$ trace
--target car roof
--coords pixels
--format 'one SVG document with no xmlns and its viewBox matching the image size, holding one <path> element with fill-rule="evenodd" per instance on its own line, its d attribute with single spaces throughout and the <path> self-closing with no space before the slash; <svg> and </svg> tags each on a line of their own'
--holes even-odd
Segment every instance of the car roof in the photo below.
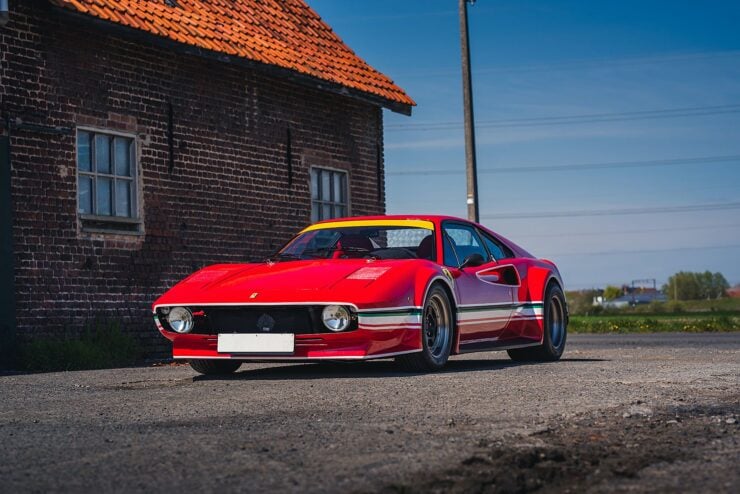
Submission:
<svg viewBox="0 0 740 494">
<path fill-rule="evenodd" d="M 422 220 L 431 221 L 435 223 L 439 223 L 445 220 L 452 220 L 473 223 L 468 220 L 463 219 L 458 217 L 442 215 L 377 215 L 373 216 L 358 216 L 338 218 L 323 220 L 316 223 L 319 224 L 346 221 L 371 221 L 394 220 Z"/>
<path fill-rule="evenodd" d="M 525 257 L 534 258 L 534 256 L 525 249 L 502 235 L 482 225 L 469 220 L 453 216 L 445 215 L 376 215 L 372 216 L 360 216 L 337 218 L 324 220 L 314 223 L 316 225 L 352 221 L 375 221 L 394 220 L 427 221 L 432 222 L 436 225 L 440 225 L 444 221 L 455 221 L 475 225 L 492 234 L 514 251 L 518 257 Z"/>
</svg>

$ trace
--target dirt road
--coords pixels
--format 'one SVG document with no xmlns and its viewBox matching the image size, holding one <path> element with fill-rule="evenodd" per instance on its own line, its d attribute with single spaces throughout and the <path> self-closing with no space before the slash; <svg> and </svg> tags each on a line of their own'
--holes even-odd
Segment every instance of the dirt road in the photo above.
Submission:
<svg viewBox="0 0 740 494">
<path fill-rule="evenodd" d="M 740 333 L 693 335 L 570 336 L 563 362 L 525 365 L 511 363 L 504 353 L 473 354 L 453 359 L 445 372 L 428 375 L 399 374 L 389 361 L 350 365 L 248 364 L 231 379 L 203 379 L 183 365 L 98 371 L 0 376 L 0 492 L 79 491 L 131 492 L 163 489 L 256 492 L 436 491 L 553 492 L 740 491 Z"/>
</svg>

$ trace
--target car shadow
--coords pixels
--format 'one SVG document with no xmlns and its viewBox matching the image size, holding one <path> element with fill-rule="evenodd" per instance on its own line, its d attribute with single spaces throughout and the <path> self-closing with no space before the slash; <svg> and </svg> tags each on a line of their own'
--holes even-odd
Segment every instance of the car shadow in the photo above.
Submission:
<svg viewBox="0 0 740 494">
<path fill-rule="evenodd" d="M 413 378 L 429 374 L 427 373 L 409 372 L 401 370 L 392 360 L 378 360 L 362 362 L 346 362 L 288 363 L 254 369 L 244 368 L 232 375 L 220 376 L 199 375 L 193 378 L 193 382 L 215 380 L 309 380 L 331 378 L 383 378 L 394 377 Z M 494 371 L 508 368 L 533 365 L 537 366 L 558 364 L 558 362 L 518 362 L 502 359 L 474 359 L 456 360 L 449 360 L 445 368 L 433 374 L 447 374 L 482 371 Z M 607 359 L 575 358 L 563 358 L 560 362 L 596 362 L 607 361 Z"/>
</svg>

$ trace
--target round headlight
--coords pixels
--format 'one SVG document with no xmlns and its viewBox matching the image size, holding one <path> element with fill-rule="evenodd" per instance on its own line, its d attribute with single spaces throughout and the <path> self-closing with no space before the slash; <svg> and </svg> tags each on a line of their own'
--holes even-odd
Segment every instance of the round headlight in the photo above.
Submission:
<svg viewBox="0 0 740 494">
<path fill-rule="evenodd" d="M 332 305 L 325 307 L 322 313 L 322 319 L 325 326 L 331 331 L 338 332 L 346 330 L 350 323 L 350 313 L 346 307 L 335 305 Z"/>
<path fill-rule="evenodd" d="M 188 333 L 194 328 L 194 322 L 192 314 L 186 307 L 173 307 L 167 316 L 167 320 L 170 326 L 175 332 L 182 333 Z"/>
</svg>

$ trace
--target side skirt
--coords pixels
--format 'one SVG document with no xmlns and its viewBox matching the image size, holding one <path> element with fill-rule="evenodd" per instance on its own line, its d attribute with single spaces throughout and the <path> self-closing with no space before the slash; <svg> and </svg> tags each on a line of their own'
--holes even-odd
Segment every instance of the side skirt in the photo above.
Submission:
<svg viewBox="0 0 740 494">
<path fill-rule="evenodd" d="M 534 342 L 529 339 L 513 339 L 501 341 L 496 340 L 480 341 L 476 341 L 460 344 L 460 354 L 477 352 L 505 350 L 538 346 L 542 344 L 542 341 Z"/>
<path fill-rule="evenodd" d="M 405 351 L 365 356 L 346 356 L 348 357 L 334 356 L 300 357 L 294 357 L 288 356 L 282 357 L 278 357 L 266 355 L 261 356 L 257 355 L 248 355 L 238 354 L 211 356 L 193 356 L 183 355 L 173 356 L 173 360 L 239 360 L 245 363 L 251 362 L 272 363 L 304 362 L 319 361 L 361 361 L 390 358 L 400 355 L 422 352 L 420 350 Z"/>
</svg>

